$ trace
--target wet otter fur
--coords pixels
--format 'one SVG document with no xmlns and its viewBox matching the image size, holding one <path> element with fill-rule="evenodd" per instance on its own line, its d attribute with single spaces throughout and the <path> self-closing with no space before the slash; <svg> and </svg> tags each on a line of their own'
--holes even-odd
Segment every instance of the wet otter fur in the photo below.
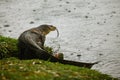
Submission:
<svg viewBox="0 0 120 80">
<path fill-rule="evenodd" d="M 19 55 L 18 57 L 21 59 L 37 59 L 48 60 L 52 62 L 59 62 L 63 64 L 67 64 L 72 65 L 83 67 L 91 68 L 95 63 L 86 63 L 71 61 L 60 59 L 50 54 L 44 50 L 44 44 L 46 36 L 49 32 L 57 30 L 57 28 L 52 25 L 41 25 L 38 27 L 27 30 L 22 33 L 18 39 L 18 43 Z M 59 33 L 58 34 L 59 36 Z"/>
</svg>

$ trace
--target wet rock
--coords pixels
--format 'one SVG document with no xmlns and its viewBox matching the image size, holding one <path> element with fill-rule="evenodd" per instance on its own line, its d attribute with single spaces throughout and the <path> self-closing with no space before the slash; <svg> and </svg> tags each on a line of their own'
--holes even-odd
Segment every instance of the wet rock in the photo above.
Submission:
<svg viewBox="0 0 120 80">
<path fill-rule="evenodd" d="M 80 54 L 79 54 L 76 56 L 80 59 L 82 55 Z"/>
<path fill-rule="evenodd" d="M 109 16 L 112 17 L 113 17 L 113 15 Z"/>
<path fill-rule="evenodd" d="M 85 49 L 89 51 L 91 49 L 89 48 Z"/>
<path fill-rule="evenodd" d="M 67 1 L 66 3 L 68 4 L 71 3 Z"/>
<path fill-rule="evenodd" d="M 3 26 L 5 27 L 9 27 L 11 26 L 7 24 L 5 25 Z"/>
<path fill-rule="evenodd" d="M 73 55 L 73 53 L 69 54 L 72 55 Z"/>
<path fill-rule="evenodd" d="M 66 11 L 70 13 L 71 11 L 72 10 L 65 9 Z"/>
<path fill-rule="evenodd" d="M 106 42 L 108 40 L 105 39 L 104 41 Z"/>
<path fill-rule="evenodd" d="M 72 10 L 68 10 L 69 14 L 71 11 Z"/>
<path fill-rule="evenodd" d="M 36 10 L 33 10 L 34 13 Z"/>
<path fill-rule="evenodd" d="M 12 32 L 12 30 L 7 31 L 10 32 Z"/>
<path fill-rule="evenodd" d="M 102 56 L 104 54 L 101 53 L 98 55 Z"/>
<path fill-rule="evenodd" d="M 59 7 L 62 7 L 62 5 L 59 5 Z"/>
<path fill-rule="evenodd" d="M 114 14 L 116 14 L 116 12 L 114 11 L 111 12 Z"/>
<path fill-rule="evenodd" d="M 76 10 L 76 8 L 73 9 Z"/>
<path fill-rule="evenodd" d="M 34 24 L 33 20 L 32 22 L 31 20 L 30 24 Z"/>
<path fill-rule="evenodd" d="M 85 16 L 85 18 L 88 18 L 88 16 Z"/>
<path fill-rule="evenodd" d="M 107 37 L 108 36 L 111 34 L 107 33 Z"/>
<path fill-rule="evenodd" d="M 83 55 L 79 54 L 76 56 L 79 57 Z"/>
<path fill-rule="evenodd" d="M 106 21 L 103 22 L 106 23 Z"/>
<path fill-rule="evenodd" d="M 97 22 L 97 24 L 100 24 L 100 22 Z"/>
</svg>

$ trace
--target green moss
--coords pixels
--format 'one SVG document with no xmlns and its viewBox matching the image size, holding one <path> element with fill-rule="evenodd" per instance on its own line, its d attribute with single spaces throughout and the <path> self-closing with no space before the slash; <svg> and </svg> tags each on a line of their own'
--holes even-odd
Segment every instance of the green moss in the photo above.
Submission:
<svg viewBox="0 0 120 80">
<path fill-rule="evenodd" d="M 9 58 L 1 60 L 0 61 L 1 66 L 0 71 L 0 79 L 3 80 L 118 80 L 113 78 L 112 78 L 109 76 L 105 74 L 102 74 L 94 70 L 91 70 L 86 68 L 82 68 L 74 66 L 69 65 L 65 65 L 58 63 L 53 63 L 46 61 L 36 59 L 30 60 L 21 60 L 14 58 Z"/>
<path fill-rule="evenodd" d="M 50 47 L 46 46 L 45 45 L 44 50 L 51 54 L 53 54 L 53 49 Z"/>
<path fill-rule="evenodd" d="M 0 59 L 3 58 L 7 58 L 12 56 L 17 57 L 18 51 L 17 44 L 17 40 L 15 39 L 6 37 L 0 36 Z"/>
</svg>

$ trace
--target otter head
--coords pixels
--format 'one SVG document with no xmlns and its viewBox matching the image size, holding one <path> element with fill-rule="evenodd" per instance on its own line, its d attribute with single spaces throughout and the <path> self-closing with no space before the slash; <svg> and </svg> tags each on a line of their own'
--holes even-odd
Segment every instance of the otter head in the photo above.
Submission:
<svg viewBox="0 0 120 80">
<path fill-rule="evenodd" d="M 57 32 L 57 38 L 59 36 L 59 32 L 57 28 L 55 26 L 51 25 L 48 25 L 44 24 L 46 25 L 41 25 L 39 28 L 42 30 L 45 35 L 47 35 L 49 32 L 54 31 L 56 30 Z"/>
<path fill-rule="evenodd" d="M 52 25 L 48 25 L 50 31 L 55 31 L 56 29 L 56 27 Z"/>
</svg>

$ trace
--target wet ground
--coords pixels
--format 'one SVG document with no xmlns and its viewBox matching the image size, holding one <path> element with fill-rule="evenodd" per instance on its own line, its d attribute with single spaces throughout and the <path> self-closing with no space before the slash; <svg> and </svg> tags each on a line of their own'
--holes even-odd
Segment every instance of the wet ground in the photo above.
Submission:
<svg viewBox="0 0 120 80">
<path fill-rule="evenodd" d="M 0 0 L 0 34 L 2 35 L 11 37 L 16 38 L 24 31 L 30 28 L 40 26 L 38 25 L 45 24 L 51 24 L 56 26 L 59 30 L 60 34 L 59 38 L 55 38 L 56 36 L 56 32 L 52 32 L 47 36 L 46 45 L 52 46 L 55 50 L 59 52 L 63 52 L 65 56 L 65 59 L 77 61 L 88 62 L 92 62 L 101 61 L 101 62 L 93 66 L 92 69 L 95 69 L 103 73 L 111 75 L 114 77 L 120 78 L 120 0 L 26 0 L 22 1 L 18 0 Z"/>
</svg>

